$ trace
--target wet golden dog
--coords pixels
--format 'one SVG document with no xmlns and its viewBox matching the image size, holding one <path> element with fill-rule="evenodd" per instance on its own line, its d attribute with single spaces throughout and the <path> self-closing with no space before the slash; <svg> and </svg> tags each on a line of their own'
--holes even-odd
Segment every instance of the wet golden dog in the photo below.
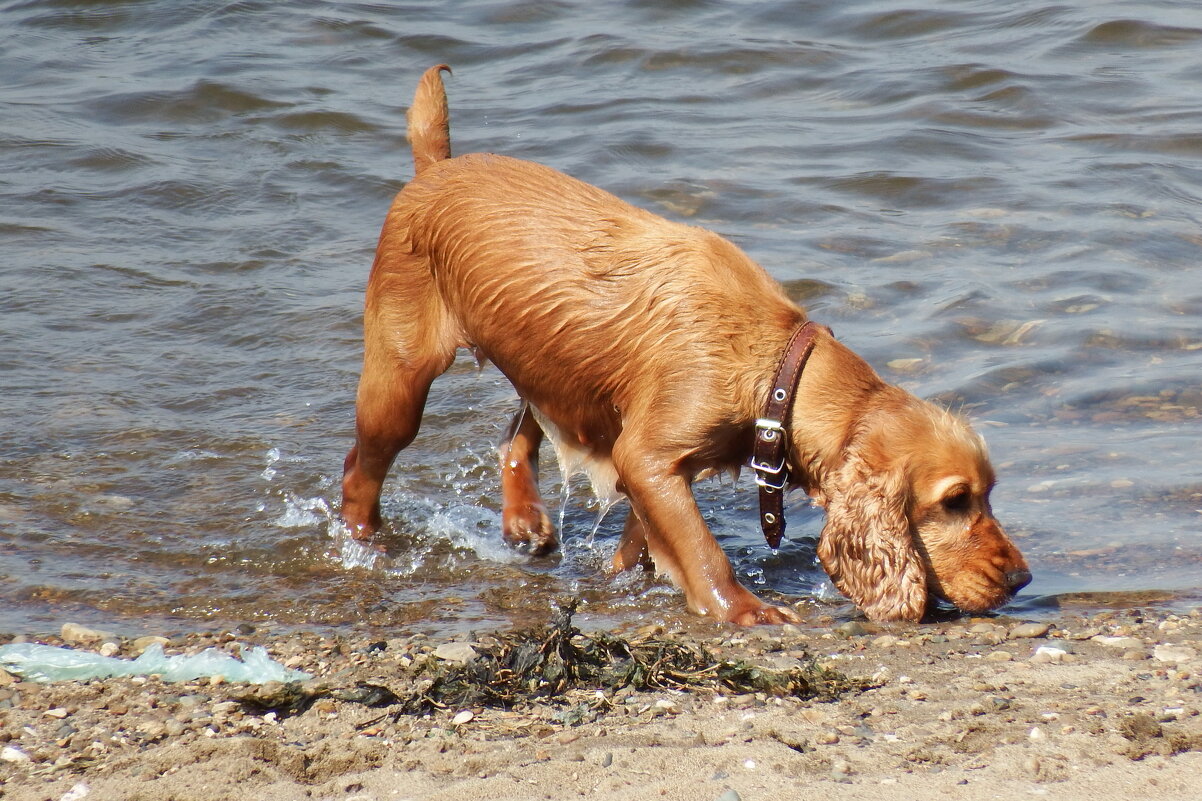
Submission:
<svg viewBox="0 0 1202 801">
<path fill-rule="evenodd" d="M 730 243 L 709 231 L 670 222 L 545 166 L 492 154 L 450 155 L 448 114 L 440 64 L 422 76 L 408 120 L 417 174 L 396 197 L 383 228 L 366 296 L 364 365 L 357 400 L 357 440 L 344 465 L 342 516 L 357 538 L 369 538 L 381 524 L 378 497 L 395 455 L 416 437 L 430 383 L 450 366 L 457 348 L 471 348 L 502 370 L 525 402 L 501 447 L 504 537 L 513 545 L 541 554 L 558 545 L 537 487 L 537 449 L 545 433 L 563 456 L 586 465 L 600 494 L 624 493 L 632 507 L 614 561 L 615 571 L 649 563 L 673 579 L 694 612 L 743 624 L 796 621 L 794 610 L 766 604 L 742 586 L 698 510 L 690 486 L 699 475 L 746 465 L 752 450 L 753 432 L 783 350 L 807 316 L 766 272 Z M 963 420 L 883 381 L 863 360 L 822 329 L 794 395 L 786 456 L 791 484 L 804 488 L 827 512 L 818 555 L 835 584 L 873 620 L 918 620 L 934 595 L 973 613 L 995 608 L 1031 579 L 1025 562 L 992 515 L 988 497 L 995 478 L 982 441 Z"/>
</svg>

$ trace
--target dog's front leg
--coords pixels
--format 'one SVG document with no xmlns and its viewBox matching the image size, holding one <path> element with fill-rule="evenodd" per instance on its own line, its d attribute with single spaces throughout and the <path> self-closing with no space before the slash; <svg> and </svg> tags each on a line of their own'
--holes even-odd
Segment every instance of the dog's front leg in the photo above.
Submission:
<svg viewBox="0 0 1202 801">
<path fill-rule="evenodd" d="M 793 610 L 766 604 L 739 583 L 728 558 L 705 524 L 692 494 L 690 480 L 674 471 L 674 461 L 622 446 L 631 441 L 624 436 L 614 448 L 614 462 L 632 506 L 632 514 L 638 515 L 646 538 L 647 549 L 658 571 L 665 573 L 684 591 L 689 608 L 696 613 L 743 625 L 776 624 L 801 620 Z"/>
<path fill-rule="evenodd" d="M 638 515 L 632 511 L 628 513 L 620 541 L 612 560 L 612 569 L 614 573 L 619 573 L 633 568 L 637 565 L 646 568 L 654 568 L 648 550 L 646 530 Z"/>
<path fill-rule="evenodd" d="M 502 534 L 506 543 L 519 550 L 535 555 L 548 554 L 558 548 L 558 540 L 538 488 L 538 453 L 544 434 L 524 400 L 519 411 L 511 423 L 498 449 L 503 503 L 502 520 Z"/>
</svg>

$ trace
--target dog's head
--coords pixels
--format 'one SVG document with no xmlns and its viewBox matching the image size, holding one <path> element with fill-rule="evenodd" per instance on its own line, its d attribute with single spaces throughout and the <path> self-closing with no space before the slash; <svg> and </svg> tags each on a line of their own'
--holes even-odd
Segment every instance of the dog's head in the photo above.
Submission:
<svg viewBox="0 0 1202 801">
<path fill-rule="evenodd" d="M 989 497 L 995 478 L 982 440 L 961 418 L 900 391 L 884 393 L 883 400 L 859 418 L 843 460 L 821 488 L 828 519 L 818 544 L 819 559 L 837 587 L 872 619 L 917 621 L 925 614 L 929 596 L 941 598 L 968 612 L 983 612 L 1003 604 L 1031 580 L 1027 564 L 992 514 Z"/>
</svg>

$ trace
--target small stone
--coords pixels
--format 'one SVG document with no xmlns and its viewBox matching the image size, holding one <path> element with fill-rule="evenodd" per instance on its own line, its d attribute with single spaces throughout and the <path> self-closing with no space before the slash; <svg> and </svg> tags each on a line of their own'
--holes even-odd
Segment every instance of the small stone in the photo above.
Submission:
<svg viewBox="0 0 1202 801">
<path fill-rule="evenodd" d="M 434 651 L 434 657 L 455 664 L 468 664 L 476 658 L 477 652 L 471 644 L 464 642 L 441 643 Z"/>
<path fill-rule="evenodd" d="M 818 733 L 814 738 L 815 743 L 822 745 L 831 745 L 839 743 L 839 735 L 832 731 L 824 731 Z"/>
<path fill-rule="evenodd" d="M 1045 636 L 1050 630 L 1052 626 L 1048 623 L 1028 622 L 1017 625 L 1010 630 L 1009 635 L 1010 638 L 1037 638 Z"/>
<path fill-rule="evenodd" d="M 896 646 L 899 641 L 898 637 L 891 635 L 882 635 L 872 640 L 871 643 L 874 647 L 881 648 L 891 648 Z"/>
<path fill-rule="evenodd" d="M 170 641 L 165 637 L 152 635 L 150 636 L 145 636 L 134 639 L 130 644 L 131 651 L 136 655 L 141 655 L 147 648 L 156 643 L 162 646 L 168 645 Z"/>
<path fill-rule="evenodd" d="M 452 720 L 452 724 L 458 726 L 464 725 L 473 720 L 475 716 L 473 712 L 469 710 L 464 710 L 456 714 Z"/>
<path fill-rule="evenodd" d="M 15 747 L 10 746 L 6 746 L 0 750 L 0 761 L 12 763 L 21 763 L 31 761 L 31 757 L 23 751 Z"/>
<path fill-rule="evenodd" d="M 850 764 L 844 760 L 836 760 L 832 763 L 831 774 L 832 780 L 841 783 L 850 783 L 850 775 L 854 772 Z"/>
<path fill-rule="evenodd" d="M 1004 650 L 998 650 L 990 653 L 985 657 L 985 661 L 996 662 L 1007 662 L 1012 661 L 1014 657 L 1012 653 Z"/>
<path fill-rule="evenodd" d="M 44 716 L 59 719 L 65 719 L 69 714 L 67 709 L 60 707 L 48 709 L 44 712 Z"/>
<path fill-rule="evenodd" d="M 613 763 L 613 752 L 605 752 L 601 759 L 600 766 L 604 768 L 610 767 Z"/>
<path fill-rule="evenodd" d="M 63 624 L 60 631 L 60 635 L 63 641 L 70 645 L 86 645 L 117 640 L 113 635 L 73 623 L 68 622 Z"/>
<path fill-rule="evenodd" d="M 114 656 L 120 651 L 120 647 L 117 643 L 109 641 L 111 642 L 104 642 L 102 646 L 100 647 L 99 652 L 101 656 L 110 657 Z"/>
<path fill-rule="evenodd" d="M 850 621 L 835 628 L 835 633 L 845 638 L 868 635 L 867 629 L 862 624 L 857 621 Z"/>
<path fill-rule="evenodd" d="M 0 668 L 0 687 L 4 687 L 19 681 L 19 679 L 6 671 Z"/>
<path fill-rule="evenodd" d="M 1039 646 L 1035 651 L 1031 659 L 1032 662 L 1044 664 L 1050 663 L 1057 664 L 1065 662 L 1068 658 L 1068 651 L 1060 642 Z"/>
<path fill-rule="evenodd" d="M 741 795 L 733 789 L 729 789 L 719 795 L 715 801 L 741 801 Z"/>
<path fill-rule="evenodd" d="M 1174 663 L 1178 664 L 1191 661 L 1197 657 L 1197 651 L 1193 648 L 1187 646 L 1166 644 L 1156 646 L 1153 650 L 1153 656 L 1156 661 Z"/>
<path fill-rule="evenodd" d="M 1091 640 L 1109 648 L 1113 648 L 1119 650 L 1124 650 L 1142 649 L 1144 645 L 1142 641 L 1137 638 L 1126 636 L 1112 636 L 1098 635 L 1091 638 Z"/>
</svg>

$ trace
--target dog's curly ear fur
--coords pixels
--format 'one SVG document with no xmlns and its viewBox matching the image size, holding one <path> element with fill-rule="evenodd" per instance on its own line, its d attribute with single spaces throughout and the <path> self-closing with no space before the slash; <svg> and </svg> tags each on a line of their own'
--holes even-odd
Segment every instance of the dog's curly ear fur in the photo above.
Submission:
<svg viewBox="0 0 1202 801">
<path fill-rule="evenodd" d="M 840 591 L 858 605 L 870 619 L 917 621 L 924 615 L 927 598 L 926 572 L 923 560 L 914 543 L 906 513 L 907 497 L 905 478 L 897 471 L 872 470 L 862 456 L 853 453 L 825 488 L 827 521 L 820 538 L 818 553 L 822 565 Z"/>
</svg>

